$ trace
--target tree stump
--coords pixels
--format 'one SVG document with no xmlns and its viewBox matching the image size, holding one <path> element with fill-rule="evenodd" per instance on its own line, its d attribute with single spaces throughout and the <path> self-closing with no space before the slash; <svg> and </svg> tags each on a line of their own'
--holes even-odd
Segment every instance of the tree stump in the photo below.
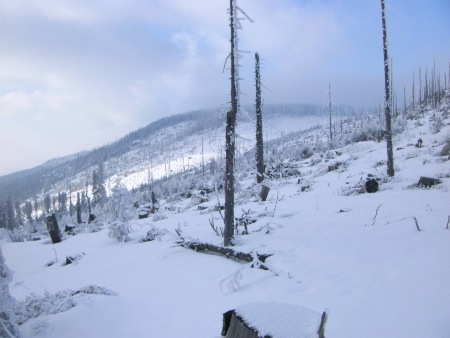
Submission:
<svg viewBox="0 0 450 338">
<path fill-rule="evenodd" d="M 47 229 L 52 240 L 52 243 L 55 244 L 61 242 L 61 235 L 59 227 L 54 212 L 50 214 L 46 215 L 46 219 Z"/>
<path fill-rule="evenodd" d="M 443 147 L 440 153 L 440 156 L 450 156 L 450 139 Z"/>
<path fill-rule="evenodd" d="M 221 335 L 227 338 L 260 338 L 283 337 L 310 337 L 325 338 L 325 326 L 327 319 L 327 312 L 320 313 L 310 309 L 295 305 L 279 303 L 270 303 L 256 302 L 246 304 L 223 314 L 223 323 Z"/>
<path fill-rule="evenodd" d="M 148 218 L 149 214 L 148 211 L 142 210 L 144 211 L 140 211 L 138 215 L 138 219 L 143 219 Z"/>
<path fill-rule="evenodd" d="M 268 194 L 270 190 L 270 188 L 264 185 L 262 185 L 261 188 L 260 197 L 262 201 L 266 201 L 266 200 L 268 196 Z"/>
<path fill-rule="evenodd" d="M 75 231 L 74 231 L 76 227 L 75 226 L 65 225 L 64 232 L 68 234 L 69 235 L 75 235 Z"/>
<path fill-rule="evenodd" d="M 365 188 L 367 193 L 374 193 L 378 191 L 379 189 L 379 185 L 376 179 L 369 179 L 365 184 Z"/>
<path fill-rule="evenodd" d="M 93 222 L 96 218 L 97 217 L 93 214 L 89 214 L 88 220 L 88 224 L 89 223 Z"/>
</svg>

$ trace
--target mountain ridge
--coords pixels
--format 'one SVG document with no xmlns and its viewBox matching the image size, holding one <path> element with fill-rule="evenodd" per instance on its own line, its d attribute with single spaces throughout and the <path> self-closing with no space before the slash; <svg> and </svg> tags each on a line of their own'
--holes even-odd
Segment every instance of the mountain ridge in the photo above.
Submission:
<svg viewBox="0 0 450 338">
<path fill-rule="evenodd" d="M 78 176 L 77 182 L 71 190 L 79 190 L 86 185 L 86 181 L 90 181 L 92 172 L 100 162 L 110 160 L 113 164 L 105 167 L 109 177 L 122 176 L 110 167 L 117 164 L 116 159 L 133 150 L 133 147 L 142 150 L 146 145 L 154 147 L 156 143 L 148 140 L 159 137 L 165 141 L 160 141 L 159 147 L 164 147 L 187 136 L 200 133 L 212 129 L 216 130 L 225 125 L 223 111 L 219 108 L 198 110 L 162 118 L 134 131 L 129 133 L 116 141 L 90 150 L 81 151 L 76 153 L 48 160 L 41 165 L 6 175 L 0 177 L 0 199 L 10 195 L 16 200 L 24 200 L 51 190 L 63 190 L 59 187 L 53 188 L 60 182 Z M 265 105 L 264 110 L 264 117 L 267 121 L 281 117 L 287 117 L 298 118 L 308 116 L 323 116 L 326 112 L 325 107 L 319 105 L 305 104 L 278 104 L 274 105 Z M 345 106 L 334 107 L 336 114 L 357 115 L 357 108 Z M 238 123 L 249 122 L 253 107 L 244 107 L 243 112 L 238 118 Z M 169 137 L 159 131 L 184 124 L 183 128 L 182 126 Z M 151 151 L 146 152 L 147 159 L 155 153 Z M 69 191 L 68 182 L 61 184 L 68 186 L 63 189 Z M 195 163 L 185 163 L 184 166 L 191 166 Z M 219 136 L 218 143 L 222 142 L 221 137 L 223 133 Z M 79 176 L 85 175 L 84 180 Z M 160 165 L 165 165 L 160 163 L 153 163 Z"/>
</svg>

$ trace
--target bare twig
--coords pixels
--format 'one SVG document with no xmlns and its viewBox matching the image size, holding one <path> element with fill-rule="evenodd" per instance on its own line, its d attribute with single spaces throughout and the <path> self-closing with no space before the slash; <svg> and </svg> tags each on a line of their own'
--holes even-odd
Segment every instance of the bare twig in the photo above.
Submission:
<svg viewBox="0 0 450 338">
<path fill-rule="evenodd" d="M 277 193 L 277 197 L 276 202 L 274 208 L 272 217 L 274 217 L 278 201 L 279 191 Z"/>
<path fill-rule="evenodd" d="M 450 217 L 450 216 L 448 216 L 448 220 L 447 224 L 446 229 L 449 229 Z"/>
<path fill-rule="evenodd" d="M 216 227 L 214 223 L 214 219 L 212 215 L 211 218 L 209 221 L 210 224 L 213 230 L 217 235 L 217 236 L 221 237 L 219 236 L 223 237 L 223 228 L 219 227 L 219 228 Z"/>
<path fill-rule="evenodd" d="M 378 213 L 378 211 L 381 206 L 381 204 L 377 207 L 376 212 L 373 218 L 372 226 L 375 224 L 377 215 Z"/>
<path fill-rule="evenodd" d="M 422 231 L 421 230 L 418 223 L 417 218 L 413 216 L 409 217 L 407 217 L 392 221 L 388 221 L 384 224 L 389 224 L 402 221 L 409 219 L 413 219 L 415 223 L 416 227 L 418 231 Z"/>
<path fill-rule="evenodd" d="M 218 210 L 221 217 L 225 224 L 225 220 L 223 215 L 221 211 L 221 207 L 219 198 L 217 189 L 217 185 L 215 188 L 215 189 L 218 205 Z"/>
<path fill-rule="evenodd" d="M 231 52 L 227 57 L 224 63 L 224 65 L 222 73 L 224 73 L 227 62 L 231 55 Z"/>
<path fill-rule="evenodd" d="M 325 310 L 322 314 L 321 319 L 321 320 L 318 332 L 319 338 L 325 338 L 325 325 L 328 318 L 328 315 Z"/>
<path fill-rule="evenodd" d="M 254 20 L 251 19 L 239 6 L 236 6 L 236 7 L 239 11 L 240 12 L 252 23 L 254 23 Z"/>
<path fill-rule="evenodd" d="M 182 231 L 180 225 L 181 224 L 178 224 L 178 228 L 177 228 L 173 230 L 177 233 L 178 237 L 184 240 L 184 235 L 183 237 Z"/>
<path fill-rule="evenodd" d="M 411 217 L 414 219 L 416 227 L 418 231 L 422 231 L 421 230 L 420 228 L 416 217 Z"/>
</svg>

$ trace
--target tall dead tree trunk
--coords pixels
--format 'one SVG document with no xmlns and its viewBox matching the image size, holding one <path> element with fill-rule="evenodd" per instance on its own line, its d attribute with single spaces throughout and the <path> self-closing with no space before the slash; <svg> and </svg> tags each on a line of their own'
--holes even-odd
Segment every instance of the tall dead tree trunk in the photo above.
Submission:
<svg viewBox="0 0 450 338">
<path fill-rule="evenodd" d="M 81 206 L 80 195 L 78 191 L 77 193 L 77 198 L 76 207 L 77 223 L 80 224 L 82 223 L 81 212 Z"/>
<path fill-rule="evenodd" d="M 419 109 L 421 112 L 422 96 L 422 81 L 421 68 L 419 67 L 419 97 Z"/>
<path fill-rule="evenodd" d="M 256 93 L 256 155 L 257 183 L 261 183 L 264 179 L 264 162 L 263 141 L 262 118 L 262 108 L 261 89 L 260 66 L 260 61 L 259 54 L 255 53 L 256 66 L 255 67 Z"/>
<path fill-rule="evenodd" d="M 406 96 L 406 88 L 404 85 L 404 89 L 403 93 L 404 97 L 403 108 L 403 114 L 406 118 L 407 113 L 407 109 Z"/>
<path fill-rule="evenodd" d="M 234 168 L 235 146 L 235 136 L 236 118 L 239 107 L 239 87 L 238 64 L 238 48 L 237 44 L 238 40 L 237 33 L 237 9 L 236 0 L 230 0 L 230 5 L 231 51 L 230 55 L 231 67 L 231 110 L 227 113 L 226 136 L 226 157 L 225 180 L 225 189 L 224 242 L 224 246 L 228 246 L 232 245 L 234 229 Z"/>
<path fill-rule="evenodd" d="M 332 126 L 332 117 L 331 94 L 331 86 L 329 83 L 329 125 L 330 143 L 331 143 L 333 139 Z"/>
<path fill-rule="evenodd" d="M 415 108 L 415 73 L 413 70 L 413 76 L 412 93 L 412 109 L 414 112 Z"/>
<path fill-rule="evenodd" d="M 385 103 L 386 129 L 387 151 L 387 172 L 388 176 L 393 177 L 394 173 L 393 148 L 392 135 L 391 107 L 390 88 L 390 79 L 388 50 L 387 31 L 386 25 L 385 2 L 384 0 L 381 0 L 382 14 L 383 40 L 384 67 L 385 83 Z"/>
</svg>

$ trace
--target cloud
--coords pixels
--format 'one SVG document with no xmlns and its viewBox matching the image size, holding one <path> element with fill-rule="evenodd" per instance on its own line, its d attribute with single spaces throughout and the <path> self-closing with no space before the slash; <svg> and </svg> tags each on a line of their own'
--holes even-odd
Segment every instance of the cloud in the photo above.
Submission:
<svg viewBox="0 0 450 338">
<path fill-rule="evenodd" d="M 36 152 L 44 162 L 48 158 L 102 145 L 164 116 L 202 108 L 218 107 L 229 100 L 229 70 L 222 71 L 229 49 L 228 1 L 197 0 L 193 1 L 177 0 L 66 0 L 2 0 L 0 4 L 0 25 L 2 52 L 0 56 L 0 134 L 6 147 L 0 148 L 0 156 L 8 160 L 2 162 L 0 174 L 27 166 Z M 244 22 L 240 35 L 240 48 L 251 52 L 241 58 L 242 98 L 244 104 L 253 103 L 254 51 L 261 53 L 265 102 L 293 102 L 326 103 L 328 83 L 332 86 L 334 103 L 375 105 L 383 98 L 380 4 L 369 0 L 298 1 L 290 0 L 241 0 L 239 4 L 256 22 Z M 438 69 L 447 68 L 450 50 L 437 33 L 450 30 L 444 14 L 446 5 L 400 0 L 389 5 L 388 20 L 395 74 L 400 74 L 393 80 L 400 88 L 412 78 L 411 67 L 431 65 L 434 53 Z M 50 125 L 54 136 L 50 138 L 43 133 Z"/>
</svg>

